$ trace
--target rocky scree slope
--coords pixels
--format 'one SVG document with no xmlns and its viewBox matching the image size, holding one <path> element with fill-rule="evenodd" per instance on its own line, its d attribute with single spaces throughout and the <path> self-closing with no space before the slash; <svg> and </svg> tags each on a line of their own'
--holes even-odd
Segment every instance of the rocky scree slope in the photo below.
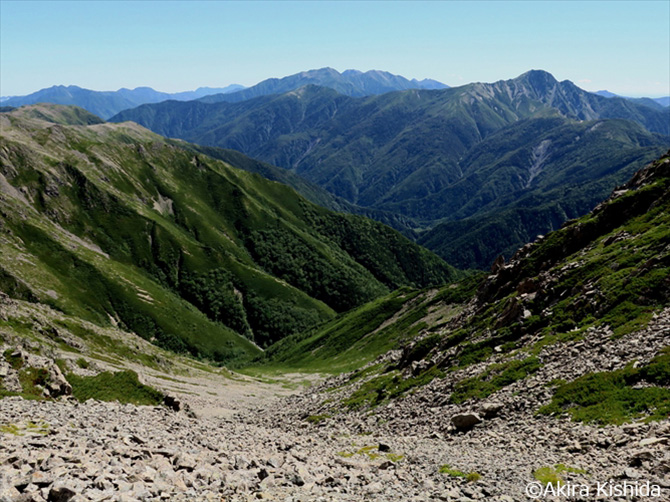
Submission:
<svg viewBox="0 0 670 502">
<path fill-rule="evenodd" d="M 388 227 L 361 217 L 333 213 L 308 202 L 288 187 L 241 170 L 160 137 L 135 124 L 107 124 L 81 110 L 54 105 L 25 107 L 0 115 L 2 123 L 0 179 L 1 238 L 0 286 L 13 298 L 41 302 L 100 325 L 118 324 L 163 347 L 223 361 L 259 352 L 257 346 L 265 346 L 289 334 L 301 330 L 404 285 L 420 286 L 443 283 L 458 275 L 453 268 Z"/>
<path fill-rule="evenodd" d="M 271 470 L 283 465 L 286 487 L 296 487 L 301 465 L 284 456 L 286 445 L 307 444 L 298 436 L 277 438 L 271 431 L 231 421 L 228 417 L 244 409 L 248 402 L 268 400 L 291 391 L 277 385 L 271 385 L 163 350 L 136 335 L 113 327 L 102 327 L 39 304 L 13 299 L 0 293 L 0 501 L 165 500 L 246 500 L 257 492 L 262 478 L 258 476 L 258 464 L 265 456 L 272 464 L 262 464 Z M 244 458 L 254 458 L 253 466 Z"/>
<path fill-rule="evenodd" d="M 435 439 L 434 458 L 463 472 L 478 472 L 483 478 L 471 487 L 480 499 L 495 494 L 522 496 L 523 487 L 548 469 L 560 477 L 595 487 L 598 480 L 652 481 L 664 491 L 662 497 L 670 497 L 670 460 L 667 447 L 670 436 L 670 282 L 670 155 L 665 155 L 639 172 L 588 215 L 522 248 L 508 263 L 498 260 L 471 300 L 445 322 L 425 326 L 401 349 L 389 351 L 363 368 L 332 379 L 258 418 L 260 423 L 271 419 L 289 430 L 302 422 L 322 434 L 341 429 L 353 434 L 382 434 Z"/>
<path fill-rule="evenodd" d="M 8 386 L 19 359 L 25 365 L 20 372 L 55 361 L 76 389 L 78 379 L 96 379 L 102 370 L 135 369 L 145 381 L 192 404 L 198 415 L 161 406 L 124 404 L 93 399 L 81 404 L 65 398 L 36 401 L 46 393 L 44 388 L 30 400 L 11 396 L 0 401 L 0 500 L 18 501 L 159 500 L 204 501 L 209 500 L 372 501 L 485 500 L 505 502 L 525 500 L 524 487 L 539 469 L 548 469 L 565 480 L 582 482 L 605 476 L 647 479 L 663 482 L 663 454 L 670 430 L 665 422 L 605 428 L 548 419 L 537 420 L 510 414 L 505 407 L 487 405 L 487 427 L 477 427 L 465 434 L 452 434 L 445 430 L 448 417 L 424 406 L 413 418 L 413 428 L 402 422 L 408 410 L 402 407 L 387 428 L 374 417 L 351 416 L 346 420 L 314 414 L 287 424 L 286 402 L 270 407 L 271 395 L 253 399 L 257 406 L 232 416 L 205 413 L 204 403 L 241 405 L 260 390 L 255 383 L 243 395 L 230 396 L 240 377 L 166 352 L 133 335 L 114 328 L 102 328 L 39 305 L 2 296 L 0 300 L 0 334 L 3 356 L 0 362 L 1 383 Z M 668 325 L 667 317 L 660 316 L 653 329 Z M 291 402 L 303 411 L 300 398 Z"/>
</svg>

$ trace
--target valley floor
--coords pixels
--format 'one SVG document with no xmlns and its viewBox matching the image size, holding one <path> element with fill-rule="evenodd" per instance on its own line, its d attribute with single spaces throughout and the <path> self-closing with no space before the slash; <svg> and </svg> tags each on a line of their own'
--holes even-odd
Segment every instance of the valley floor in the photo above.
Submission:
<svg viewBox="0 0 670 502">
<path fill-rule="evenodd" d="M 488 500 L 505 502 L 527 500 L 541 487 L 531 474 L 541 466 L 561 477 L 576 494 L 540 497 L 545 500 L 670 500 L 670 421 L 601 428 L 514 412 L 487 421 L 468 432 L 452 432 L 448 414 L 428 428 L 409 425 L 420 422 L 421 409 L 407 419 L 407 428 L 400 434 L 373 415 L 341 415 L 330 419 L 304 416 L 305 403 L 325 397 L 308 388 L 306 392 L 287 399 L 285 395 L 301 391 L 285 381 L 273 383 L 240 376 L 238 380 L 209 373 L 195 373 L 170 382 L 163 379 L 162 387 L 189 405 L 178 412 L 161 407 L 125 405 L 91 400 L 83 404 L 70 400 L 40 402 L 11 397 L 0 400 L 0 501 L 74 501 L 195 500 L 230 501 L 262 500 L 283 501 L 453 501 Z M 610 497 L 609 488 L 635 490 L 639 497 Z M 642 493 L 649 484 L 660 493 L 648 498 Z M 153 375 L 142 375 L 156 385 L 160 379 Z M 292 375 L 293 382 L 303 381 L 305 375 Z"/>
<path fill-rule="evenodd" d="M 559 378 L 575 378 L 589 371 L 621 368 L 631 359 L 647 363 L 667 342 L 670 331 L 670 309 L 665 309 L 637 334 L 613 340 L 605 329 L 590 332 L 587 340 L 545 346 L 539 354 L 544 364 L 538 372 L 490 396 L 504 407 L 467 432 L 453 430 L 452 415 L 469 411 L 469 404 L 455 405 L 443 402 L 450 391 L 448 379 L 437 379 L 408 397 L 367 411 L 337 413 L 321 411 L 339 401 L 346 375 L 319 383 L 321 376 L 297 374 L 255 378 L 179 357 L 164 361 L 161 351 L 142 340 L 114 330 L 94 328 L 100 340 L 109 338 L 111 346 L 152 358 L 152 366 L 110 357 L 91 357 L 88 369 L 79 367 L 73 347 L 84 345 L 61 328 L 58 338 L 69 351 L 25 338 L 19 345 L 27 366 L 39 366 L 36 358 L 67 359 L 65 366 L 82 374 L 129 368 L 139 373 L 140 380 L 180 400 L 180 412 L 161 406 L 139 406 L 89 400 L 82 404 L 71 398 L 42 401 L 26 400 L 17 396 L 0 399 L 0 502 L 173 500 L 178 501 L 235 501 L 266 500 L 286 502 L 389 501 L 525 501 L 540 494 L 539 500 L 574 501 L 670 500 L 670 420 L 601 427 L 536 414 L 537 407 L 549 401 L 548 383 Z M 62 315 L 47 308 L 7 299 L 0 303 L 0 315 L 7 319 L 30 318 L 36 332 L 46 332 Z M 0 372 L 7 386 L 13 371 L 6 356 L 0 360 Z M 567 491 L 554 494 L 540 483 L 560 479 Z M 11 355 L 17 344 L 0 346 L 2 353 Z"/>
</svg>

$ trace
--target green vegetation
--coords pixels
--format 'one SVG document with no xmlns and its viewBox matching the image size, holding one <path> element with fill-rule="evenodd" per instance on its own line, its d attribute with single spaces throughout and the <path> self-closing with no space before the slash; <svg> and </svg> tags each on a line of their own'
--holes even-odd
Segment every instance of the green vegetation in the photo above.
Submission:
<svg viewBox="0 0 670 502">
<path fill-rule="evenodd" d="M 11 133 L 0 138 L 0 144 L 7 153 L 8 181 L 31 201 L 22 211 L 15 210 L 19 200 L 9 197 L 0 202 L 6 238 L 0 246 L 3 257 L 0 286 L 15 298 L 41 302 L 69 314 L 105 327 L 113 322 L 164 348 L 226 364 L 252 357 L 274 342 L 333 318 L 335 312 L 351 309 L 401 286 L 423 287 L 448 281 L 459 275 L 442 260 L 383 225 L 356 216 L 337 215 L 306 201 L 289 188 L 237 169 L 224 162 L 203 155 L 187 144 L 169 141 L 132 124 L 62 125 L 55 134 L 39 120 L 69 124 L 89 124 L 84 114 L 65 107 L 39 105 L 5 113 Z M 33 292 L 28 284 L 40 284 Z"/>
<path fill-rule="evenodd" d="M 451 477 L 464 478 L 468 482 L 475 482 L 481 479 L 481 475 L 476 472 L 472 472 L 466 473 L 462 471 L 455 469 L 451 468 L 448 464 L 443 464 L 439 469 L 439 473 L 447 475 Z"/>
<path fill-rule="evenodd" d="M 20 370 L 19 373 L 19 379 L 24 395 L 29 395 L 35 398 L 41 398 L 43 395 L 43 390 L 49 381 L 49 372 L 44 368 L 38 368 L 28 367 Z"/>
<path fill-rule="evenodd" d="M 356 450 L 347 452 L 348 451 L 338 452 L 337 455 L 346 458 L 350 458 L 357 454 L 365 457 L 370 460 L 376 460 L 381 458 L 385 458 L 393 463 L 397 463 L 404 459 L 404 455 L 396 454 L 388 452 L 386 453 L 382 453 L 379 446 L 372 445 L 368 445 L 360 447 Z"/>
<path fill-rule="evenodd" d="M 92 377 L 83 377 L 72 374 L 67 374 L 67 379 L 72 386 L 74 397 L 81 402 L 91 399 L 106 401 L 117 401 L 123 404 L 130 403 L 138 405 L 158 405 L 162 403 L 164 396 L 158 391 L 139 382 L 137 374 L 132 371 L 128 370 L 114 373 L 104 372 Z"/>
<path fill-rule="evenodd" d="M 0 433 L 7 434 L 18 435 L 22 435 L 22 434 L 18 426 L 10 423 L 11 424 L 6 424 L 0 425 Z"/>
<path fill-rule="evenodd" d="M 564 480 L 561 478 L 556 470 L 550 467 L 542 467 L 532 472 L 534 478 L 538 481 L 545 485 L 549 485 L 549 484 L 558 486 L 564 483 Z"/>
<path fill-rule="evenodd" d="M 670 413 L 670 348 L 666 348 L 646 365 L 636 368 L 630 365 L 623 369 L 610 372 L 589 373 L 571 382 L 558 385 L 550 404 L 542 407 L 539 412 L 543 414 L 561 414 L 567 412 L 573 420 L 603 424 L 618 424 L 642 418 L 648 421 L 665 419 Z M 636 387 L 641 381 L 649 385 L 641 387 Z"/>
<path fill-rule="evenodd" d="M 18 377 L 21 388 L 21 392 L 15 392 L 7 390 L 0 380 L 0 398 L 11 396 L 20 396 L 25 399 L 32 400 L 41 400 L 45 399 L 44 393 L 44 389 L 49 382 L 49 372 L 44 368 L 26 367 L 20 358 L 12 358 L 13 369 L 18 370 Z M 14 351 L 10 350 L 5 352 L 5 358 Z"/>
<path fill-rule="evenodd" d="M 80 368 L 85 369 L 89 368 L 90 364 L 89 361 L 83 358 L 78 358 L 76 361 L 77 366 Z"/>
<path fill-rule="evenodd" d="M 367 407 L 375 407 L 386 403 L 391 400 L 399 397 L 410 391 L 422 386 L 429 384 L 434 378 L 443 378 L 445 373 L 436 367 L 432 367 L 416 376 L 405 378 L 397 371 L 392 371 L 370 379 L 363 383 L 359 388 L 343 401 L 344 405 L 353 410 L 358 410 Z"/>
<path fill-rule="evenodd" d="M 529 375 L 536 372 L 540 367 L 540 363 L 536 357 L 530 357 L 523 360 L 517 360 L 491 365 L 480 375 L 460 381 L 455 386 L 450 398 L 452 403 L 458 404 L 472 398 L 479 399 L 483 399 L 497 391 L 519 380 L 525 379 Z"/>
<path fill-rule="evenodd" d="M 455 359 L 448 362 L 459 368 L 487 360 L 496 351 L 504 355 L 518 349 L 517 340 L 526 333 L 539 335 L 533 346 L 521 349 L 537 357 L 545 346 L 577 341 L 588 335 L 589 328 L 608 326 L 617 338 L 645 326 L 654 313 L 669 302 L 670 252 L 666 244 L 670 241 L 670 222 L 667 193 L 670 188 L 670 179 L 663 158 L 654 163 L 655 176 L 649 178 L 644 186 L 633 189 L 605 204 L 597 214 L 584 217 L 549 235 L 530 249 L 512 271 L 501 273 L 481 286 L 479 296 L 481 308 L 458 329 L 447 333 L 439 345 L 442 350 L 458 346 Z M 457 397 L 483 395 L 493 390 L 485 378 L 462 383 Z M 521 294 L 522 287 L 533 294 Z"/>
<path fill-rule="evenodd" d="M 3 352 L 4 358 L 10 365 L 14 370 L 20 370 L 23 366 L 23 360 L 19 354 L 14 355 L 15 349 L 8 349 Z"/>
<path fill-rule="evenodd" d="M 547 466 L 538 468 L 532 473 L 534 478 L 541 483 L 548 486 L 549 484 L 559 486 L 565 482 L 561 474 L 565 473 L 588 474 L 586 470 L 570 467 L 563 464 L 556 464 L 553 468 Z"/>
<path fill-rule="evenodd" d="M 26 431 L 32 434 L 43 435 L 45 436 L 49 434 L 49 429 L 50 427 L 48 423 L 42 421 L 38 422 L 29 421 L 26 425 Z"/>
<path fill-rule="evenodd" d="M 344 371 L 357 368 L 392 347 L 405 333 L 403 329 L 407 327 L 407 322 L 397 323 L 381 328 L 382 324 L 401 311 L 404 305 L 416 298 L 417 293 L 406 290 L 399 290 L 385 297 L 375 300 L 349 312 L 340 315 L 323 325 L 283 339 L 268 349 L 260 362 L 320 371 Z"/>
<path fill-rule="evenodd" d="M 315 425 L 320 423 L 326 420 L 332 416 L 328 414 L 321 414 L 319 415 L 312 415 L 308 416 L 305 420 L 310 423 Z"/>
<path fill-rule="evenodd" d="M 326 88 L 310 86 L 295 92 L 241 102 L 184 103 L 164 102 L 121 112 L 112 121 L 133 120 L 156 132 L 212 147 L 231 148 L 294 172 L 347 201 L 340 209 L 360 213 L 417 232 L 421 243 L 460 268 L 488 268 L 497 255 L 511 256 L 521 245 L 560 227 L 565 220 L 585 214 L 637 169 L 667 151 L 670 131 L 666 112 L 623 100 L 604 100 L 542 72 L 533 71 L 506 82 L 475 84 L 434 92 L 401 92 L 359 99 L 348 98 Z M 256 134 L 271 116 L 283 117 L 264 135 Z M 306 193 L 315 194 L 304 182 L 292 185 Z M 585 114 L 597 120 L 583 121 Z"/>
<path fill-rule="evenodd" d="M 390 294 L 352 310 L 314 328 L 288 337 L 269 347 L 263 356 L 255 361 L 262 368 L 297 368 L 301 370 L 335 373 L 356 370 L 392 348 L 412 342 L 419 335 L 425 335 L 427 329 L 435 330 L 448 323 L 460 310 L 460 306 L 473 296 L 483 274 L 473 273 L 455 283 L 440 288 L 417 291 L 406 288 L 400 288 Z M 399 366 L 405 367 L 413 361 L 420 359 L 440 343 L 441 335 L 435 334 L 422 337 L 404 357 Z"/>
<path fill-rule="evenodd" d="M 25 368 L 21 365 L 18 369 L 19 373 L 19 382 L 21 385 L 21 392 L 15 392 L 8 390 L 2 385 L 2 381 L 0 381 L 0 398 L 12 396 L 20 396 L 24 399 L 39 400 L 44 399 L 43 391 L 43 387 L 48 381 L 48 374 L 45 369 L 35 368 Z"/>
</svg>

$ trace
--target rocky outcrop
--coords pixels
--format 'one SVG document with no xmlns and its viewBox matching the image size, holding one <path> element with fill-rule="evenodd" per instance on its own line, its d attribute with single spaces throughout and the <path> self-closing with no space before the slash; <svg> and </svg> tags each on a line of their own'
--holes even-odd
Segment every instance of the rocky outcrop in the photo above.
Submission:
<svg viewBox="0 0 670 502">
<path fill-rule="evenodd" d="M 627 193 L 639 190 L 660 178 L 670 177 L 670 151 L 666 156 L 637 172 L 629 182 L 614 190 L 610 198 L 597 206 L 592 212 L 592 217 L 585 221 L 567 221 L 561 230 L 552 234 L 551 239 L 542 236 L 535 242 L 522 247 L 512 258 L 508 264 L 499 259 L 493 264 L 492 273 L 480 286 L 477 297 L 478 305 L 483 305 L 504 297 L 519 288 L 519 293 L 527 290 L 532 278 L 547 270 L 562 260 L 618 227 L 624 222 L 648 211 L 661 200 L 668 201 L 668 188 L 662 184 L 636 196 L 623 198 Z"/>
<path fill-rule="evenodd" d="M 45 372 L 38 385 L 41 389 L 44 397 L 56 398 L 62 396 L 67 396 L 72 394 L 72 388 L 53 358 L 34 354 L 15 347 L 0 346 L 0 353 L 8 355 L 0 358 L 0 381 L 6 390 L 13 392 L 21 392 L 24 390 L 20 382 L 19 375 L 19 371 L 24 370 L 31 369 Z M 12 361 L 11 365 L 8 360 Z"/>
</svg>

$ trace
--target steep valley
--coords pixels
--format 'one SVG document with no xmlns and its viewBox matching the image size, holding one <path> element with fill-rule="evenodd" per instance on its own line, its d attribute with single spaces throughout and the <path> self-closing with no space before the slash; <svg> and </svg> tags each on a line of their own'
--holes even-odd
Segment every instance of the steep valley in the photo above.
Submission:
<svg viewBox="0 0 670 502">
<path fill-rule="evenodd" d="M 489 272 L 462 273 L 382 224 L 316 207 L 285 186 L 234 167 L 234 154 L 223 162 L 186 143 L 164 139 L 133 123 L 106 124 L 79 109 L 39 105 L 0 114 L 0 253 L 0 501 L 176 500 L 379 501 L 490 501 L 561 500 L 560 486 L 574 488 L 573 500 L 670 500 L 670 152 L 648 164 L 588 213 L 520 248 L 510 260 L 497 259 Z M 597 124 L 559 123 L 569 132 L 542 138 L 548 141 L 584 133 Z M 592 132 L 629 137 L 630 127 L 604 122 Z M 472 160 L 485 170 L 495 152 L 493 134 L 489 151 L 483 148 Z M 548 159 L 542 149 L 533 151 L 536 179 Z M 603 176 L 617 168 L 603 166 Z"/>
<path fill-rule="evenodd" d="M 306 201 L 290 188 L 198 153 L 191 145 L 170 142 L 135 124 L 108 124 L 80 109 L 53 105 L 37 105 L 2 114 L 1 221 L 2 226 L 0 283 L 13 297 L 46 303 L 64 312 L 96 323 L 120 325 L 171 350 L 227 362 L 253 353 L 275 341 L 403 286 L 422 287 L 455 279 L 461 274 L 437 257 L 387 227 L 361 217 L 330 212 Z"/>
</svg>

